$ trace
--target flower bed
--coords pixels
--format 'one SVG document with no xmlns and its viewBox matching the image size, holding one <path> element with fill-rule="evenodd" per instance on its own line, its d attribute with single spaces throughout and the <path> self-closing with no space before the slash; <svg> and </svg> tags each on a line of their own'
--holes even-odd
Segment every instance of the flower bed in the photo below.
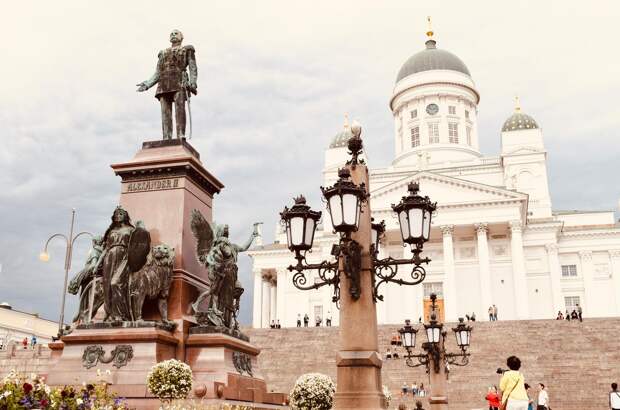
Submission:
<svg viewBox="0 0 620 410">
<path fill-rule="evenodd" d="M 65 410 L 86 410 L 93 409 L 124 410 L 128 408 L 124 400 L 115 396 L 107 391 L 107 383 L 103 382 L 89 383 L 84 382 L 81 387 L 67 386 L 60 388 L 52 388 L 45 384 L 44 378 L 32 374 L 28 377 L 19 374 L 13 370 L 0 382 L 0 409 L 12 410 L 16 409 Z"/>
</svg>

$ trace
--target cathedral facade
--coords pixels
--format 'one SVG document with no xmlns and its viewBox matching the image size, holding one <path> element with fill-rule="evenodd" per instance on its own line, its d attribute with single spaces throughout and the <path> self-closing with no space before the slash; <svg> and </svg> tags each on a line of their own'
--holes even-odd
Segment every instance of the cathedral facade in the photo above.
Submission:
<svg viewBox="0 0 620 410">
<path fill-rule="evenodd" d="M 422 254 L 431 258 L 424 284 L 411 287 L 389 284 L 381 289 L 386 299 L 377 305 L 378 322 L 384 324 L 423 319 L 428 315 L 428 298 L 433 291 L 439 295 L 442 318 L 448 321 L 473 314 L 480 319 L 487 319 L 489 307 L 496 305 L 500 320 L 552 318 L 581 306 L 585 317 L 620 316 L 620 226 L 616 224 L 613 211 L 553 211 L 548 185 L 546 156 L 542 130 L 534 118 L 522 112 L 518 103 L 501 128 L 501 152 L 494 156 L 483 156 L 479 149 L 477 110 L 480 97 L 468 68 L 456 55 L 439 48 L 430 30 L 425 48 L 408 59 L 400 69 L 389 104 L 394 118 L 394 159 L 388 167 L 370 169 L 370 198 L 373 218 L 386 223 L 386 235 L 381 244 L 380 257 L 411 257 L 410 248 L 403 247 L 397 219 L 391 207 L 407 194 L 407 185 L 413 181 L 419 182 L 421 194 L 437 202 L 437 211 L 432 223 L 431 237 Z M 287 267 L 295 260 L 287 248 L 284 230 L 278 226 L 274 243 L 259 246 L 250 251 L 254 284 L 253 326 L 257 328 L 279 322 L 282 327 L 295 326 L 298 319 L 308 315 L 311 327 L 319 320 L 338 325 L 338 311 L 328 287 L 313 291 L 301 291 L 294 287 Z M 337 171 L 348 159 L 346 144 L 352 133 L 347 123 L 325 151 L 324 186 L 332 185 L 337 179 Z M 328 213 L 324 212 L 308 262 L 313 263 L 332 259 L 331 246 L 338 241 L 331 228 Z M 305 272 L 311 282 L 317 273 Z"/>
</svg>

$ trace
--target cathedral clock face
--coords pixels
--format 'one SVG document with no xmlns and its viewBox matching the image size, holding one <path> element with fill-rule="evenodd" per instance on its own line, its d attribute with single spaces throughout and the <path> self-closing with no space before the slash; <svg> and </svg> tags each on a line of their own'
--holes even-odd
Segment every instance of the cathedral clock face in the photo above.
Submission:
<svg viewBox="0 0 620 410">
<path fill-rule="evenodd" d="M 426 112 L 430 115 L 434 115 L 438 113 L 439 109 L 438 105 L 433 103 L 430 104 L 426 106 Z"/>
</svg>

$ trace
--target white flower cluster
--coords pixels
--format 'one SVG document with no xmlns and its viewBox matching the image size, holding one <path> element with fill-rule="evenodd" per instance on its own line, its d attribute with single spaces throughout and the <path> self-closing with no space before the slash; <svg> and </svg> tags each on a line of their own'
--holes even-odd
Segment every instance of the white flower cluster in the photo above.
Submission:
<svg viewBox="0 0 620 410">
<path fill-rule="evenodd" d="M 308 373 L 299 377 L 289 395 L 291 408 L 298 410 L 328 410 L 332 408 L 335 391 L 335 385 L 329 376 L 318 373 Z"/>
<path fill-rule="evenodd" d="M 382 388 L 382 390 L 386 400 L 386 404 L 389 409 L 390 404 L 392 400 L 392 396 L 391 392 L 388 387 L 389 386 L 383 385 Z"/>
<path fill-rule="evenodd" d="M 185 399 L 191 393 L 193 378 L 192 371 L 189 365 L 175 359 L 171 359 L 159 363 L 153 366 L 147 377 L 147 385 L 150 392 L 154 395 L 163 400 L 180 399 Z"/>
</svg>

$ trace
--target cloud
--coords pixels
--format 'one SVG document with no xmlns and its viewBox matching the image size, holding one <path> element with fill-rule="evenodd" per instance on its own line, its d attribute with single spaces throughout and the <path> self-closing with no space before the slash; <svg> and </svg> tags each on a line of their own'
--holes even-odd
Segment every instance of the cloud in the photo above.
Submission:
<svg viewBox="0 0 620 410">
<path fill-rule="evenodd" d="M 143 141 L 160 137 L 159 107 L 151 91 L 137 94 L 134 85 L 152 74 L 158 50 L 167 46 L 167 33 L 176 26 L 185 32 L 185 42 L 196 46 L 199 72 L 199 95 L 192 99 L 193 143 L 207 169 L 227 185 L 214 201 L 215 220 L 230 223 L 233 241 L 244 242 L 254 220 L 265 222 L 266 241 L 271 240 L 280 209 L 295 195 L 303 192 L 318 207 L 324 149 L 341 126 L 345 111 L 364 125 L 364 141 L 373 167 L 388 165 L 393 157 L 393 121 L 387 105 L 397 71 L 405 60 L 424 46 L 425 16 L 432 15 L 439 47 L 455 52 L 468 66 L 482 96 L 478 118 L 483 153 L 498 155 L 500 126 L 512 110 L 513 95 L 520 94 L 524 110 L 542 125 L 549 155 L 548 169 L 555 208 L 615 208 L 620 192 L 616 181 L 619 119 L 615 91 L 620 88 L 620 58 L 614 53 L 620 7 L 610 0 L 594 6 L 583 2 L 565 1 L 505 3 L 438 2 L 426 4 L 404 1 L 384 3 L 351 1 L 302 3 L 226 1 L 173 3 L 137 1 L 132 3 L 67 1 L 59 3 L 13 4 L 4 8 L 9 16 L 5 28 L 13 40 L 2 43 L 0 118 L 2 137 L 0 156 L 0 262 L 2 266 L 0 296 L 18 308 L 57 318 L 62 277 L 63 249 L 59 242 L 51 248 L 52 261 L 45 265 L 35 259 L 49 234 L 67 231 L 71 207 L 78 208 L 77 228 L 102 233 L 118 200 L 119 181 L 108 165 L 130 159 Z M 243 255 L 239 268 L 246 290 L 242 304 L 243 322 L 250 321 L 251 300 L 250 261 Z M 82 264 L 89 244 L 85 241 L 76 249 L 73 272 Z M 67 316 L 76 309 L 76 297 L 68 298 Z"/>
</svg>

